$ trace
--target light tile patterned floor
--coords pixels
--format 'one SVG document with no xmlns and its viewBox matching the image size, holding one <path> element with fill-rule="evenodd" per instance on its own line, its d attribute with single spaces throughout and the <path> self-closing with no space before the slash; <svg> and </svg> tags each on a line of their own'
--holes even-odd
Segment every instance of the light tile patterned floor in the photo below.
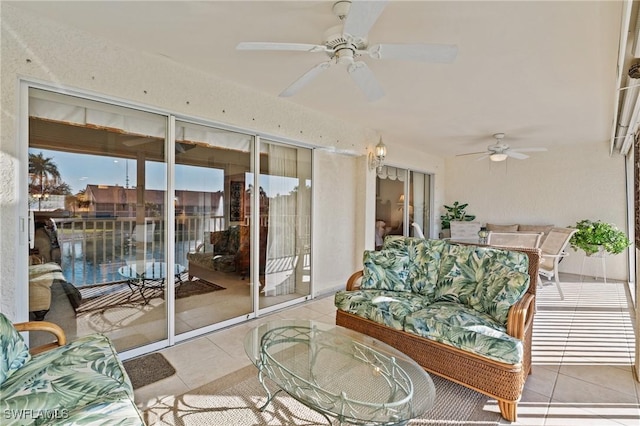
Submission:
<svg viewBox="0 0 640 426">
<path fill-rule="evenodd" d="M 610 282 L 605 284 L 591 280 L 580 281 L 578 277 L 567 276 L 562 286 L 566 299 L 560 300 L 555 286 L 544 286 L 538 290 L 537 311 L 534 324 L 533 373 L 528 379 L 518 410 L 518 422 L 503 424 L 564 426 L 575 425 L 640 425 L 640 384 L 634 380 L 632 372 L 634 336 L 624 284 Z M 156 400 L 165 396 L 181 394 L 250 364 L 243 350 L 242 340 L 247 331 L 262 322 L 275 318 L 307 318 L 335 324 L 335 310 L 332 297 L 326 297 L 192 340 L 161 351 L 178 371 L 176 375 L 136 391 L 136 400 L 141 409 L 150 405 Z M 486 410 L 498 411 L 497 404 L 493 400 L 487 404 Z"/>
</svg>

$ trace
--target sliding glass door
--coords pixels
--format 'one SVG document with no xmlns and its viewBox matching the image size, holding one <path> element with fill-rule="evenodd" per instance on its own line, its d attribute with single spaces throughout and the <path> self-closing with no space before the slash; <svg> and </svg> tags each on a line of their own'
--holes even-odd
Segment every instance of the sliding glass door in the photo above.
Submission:
<svg viewBox="0 0 640 426">
<path fill-rule="evenodd" d="M 167 315 L 165 303 L 165 286 L 174 275 L 167 271 L 166 240 L 166 219 L 167 207 L 165 146 L 167 117 L 31 88 L 29 95 L 29 208 L 33 226 L 29 249 L 29 311 L 32 319 L 45 319 L 61 325 L 70 340 L 95 331 L 110 335 L 119 351 L 167 339 Z"/>
<path fill-rule="evenodd" d="M 311 260 L 311 165 L 312 153 L 310 149 L 284 145 L 262 139 L 261 144 L 261 167 L 259 179 L 260 263 L 261 288 L 260 309 L 310 295 Z"/>
<path fill-rule="evenodd" d="M 422 230 L 423 234 L 426 238 L 432 238 L 430 226 L 431 204 L 431 176 L 423 173 L 411 171 L 408 190 L 408 194 L 410 195 L 408 205 L 404 206 L 407 211 L 409 219 L 409 223 L 414 223 Z M 412 227 L 409 231 L 409 235 L 416 236 L 416 228 Z"/>
<path fill-rule="evenodd" d="M 207 124 L 40 89 L 29 88 L 29 208 L 33 231 L 30 236 L 28 277 L 30 319 L 46 319 L 61 325 L 71 340 L 93 332 L 105 332 L 128 357 L 259 315 L 261 309 L 271 310 L 311 296 L 311 150 L 262 139 L 247 133 L 218 128 Z M 32 336 L 36 345 L 40 336 Z"/>
<path fill-rule="evenodd" d="M 380 249 L 386 236 L 391 235 L 419 236 L 416 227 L 420 230 L 426 238 L 431 238 L 430 232 L 431 198 L 431 176 L 423 173 L 391 166 L 383 166 L 376 176 L 376 204 L 375 247 Z"/>
<path fill-rule="evenodd" d="M 176 264 L 185 266 L 188 276 L 176 287 L 175 316 L 176 335 L 254 312 L 250 282 L 251 248 L 250 211 L 252 180 L 252 152 L 255 138 L 248 135 L 191 123 L 176 121 L 175 163 L 175 223 L 176 229 L 175 254 Z"/>
</svg>

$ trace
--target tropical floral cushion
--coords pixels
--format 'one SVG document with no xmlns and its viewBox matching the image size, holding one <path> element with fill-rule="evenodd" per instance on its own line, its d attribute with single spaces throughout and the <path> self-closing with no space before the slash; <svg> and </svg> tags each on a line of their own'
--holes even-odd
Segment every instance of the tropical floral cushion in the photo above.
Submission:
<svg viewBox="0 0 640 426">
<path fill-rule="evenodd" d="M 528 268 L 528 257 L 524 253 L 493 248 L 451 244 L 443 255 L 441 261 L 439 277 L 435 292 L 435 301 L 444 301 L 460 303 L 477 311 L 488 313 L 501 324 L 506 324 L 509 309 L 526 291 L 529 285 L 530 278 L 527 272 Z"/>
<path fill-rule="evenodd" d="M 409 257 L 409 271 L 408 278 L 413 292 L 427 296 L 431 299 L 434 297 L 436 284 L 438 279 L 440 267 L 440 261 L 443 253 L 448 244 L 445 240 L 435 240 L 412 237 L 394 236 L 387 236 L 382 249 L 401 250 L 406 251 Z"/>
<path fill-rule="evenodd" d="M 441 258 L 448 243 L 442 240 L 428 240 L 416 238 L 411 238 L 407 247 L 409 254 L 410 265 L 409 268 L 409 278 L 413 292 L 419 294 L 426 295 L 431 301 L 435 296 L 435 291 L 440 271 Z"/>
<path fill-rule="evenodd" d="M 363 257 L 363 277 L 361 281 L 361 289 L 372 289 L 411 292 L 412 290 L 408 277 L 409 265 L 409 258 L 407 250 L 386 249 L 379 251 L 365 251 Z"/>
<path fill-rule="evenodd" d="M 16 330 L 9 319 L 0 313 L 0 347 L 1 351 L 0 360 L 0 386 L 16 371 L 31 359 L 28 348 L 20 334 Z"/>
<path fill-rule="evenodd" d="M 339 309 L 371 320 L 398 330 L 402 330 L 404 326 L 404 320 L 410 313 L 415 312 L 423 308 L 425 304 L 424 296 L 405 292 L 397 292 L 385 290 L 358 290 L 354 291 L 340 291 L 335 294 L 335 306 Z"/>
<path fill-rule="evenodd" d="M 509 364 L 520 364 L 523 359 L 523 345 L 521 341 L 508 335 L 504 326 L 488 315 L 454 302 L 437 302 L 407 316 L 405 322 L 405 331 L 443 343 L 501 362 Z"/>
<path fill-rule="evenodd" d="M 125 401 L 134 399 L 131 383 L 109 339 L 102 334 L 93 334 L 79 339 L 67 345 L 36 356 L 9 377 L 0 387 L 0 412 L 5 413 L 27 412 L 36 414 L 21 418 L 17 416 L 9 419 L 3 425 L 18 425 L 43 424 L 63 420 L 65 424 L 107 424 L 107 419 L 117 417 L 114 413 L 121 409 L 119 422 L 113 421 L 112 424 L 144 424 L 137 409 Z M 96 413 L 102 410 L 104 423 L 97 422 Z M 68 416 L 74 416 L 74 422 L 63 419 Z M 113 407 L 110 402 L 117 402 Z"/>
<path fill-rule="evenodd" d="M 44 423 L 38 423 L 41 425 L 60 425 L 62 421 L 65 425 L 100 426 L 137 426 L 144 425 L 144 421 L 133 400 L 121 394 L 122 395 L 109 396 L 86 406 L 67 411 L 55 413 L 59 416 L 57 419 L 49 415 L 50 419 Z"/>
<path fill-rule="evenodd" d="M 408 242 L 414 238 L 410 237 L 406 237 L 399 235 L 389 235 L 385 237 L 383 244 L 382 250 L 392 249 L 393 250 L 406 250 Z"/>
</svg>

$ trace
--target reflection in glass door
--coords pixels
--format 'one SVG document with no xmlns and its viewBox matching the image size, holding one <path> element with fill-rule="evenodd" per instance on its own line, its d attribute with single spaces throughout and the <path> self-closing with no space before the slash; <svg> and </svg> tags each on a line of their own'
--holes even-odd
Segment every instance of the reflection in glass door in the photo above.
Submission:
<svg viewBox="0 0 640 426">
<path fill-rule="evenodd" d="M 187 271 L 185 279 L 177 284 L 175 306 L 175 332 L 179 334 L 248 314 L 253 311 L 253 300 L 249 284 L 249 269 L 251 258 L 249 208 L 252 183 L 251 165 L 253 137 L 247 135 L 195 124 L 176 121 L 175 170 L 175 264 L 184 265 Z"/>
<path fill-rule="evenodd" d="M 260 276 L 261 286 L 259 306 L 263 308 L 310 295 L 310 286 L 311 264 L 310 260 L 311 240 L 311 172 L 312 150 L 305 148 L 283 145 L 262 139 L 261 144 L 261 167 L 259 179 L 260 233 Z"/>
<path fill-rule="evenodd" d="M 90 333 L 101 332 L 111 337 L 119 352 L 167 339 L 167 315 L 164 295 L 166 283 L 175 276 L 168 271 L 165 240 L 166 229 L 166 168 L 165 155 L 166 117 L 32 88 L 29 93 L 29 209 L 35 224 L 29 247 L 29 309 L 31 318 L 48 320 L 61 325 L 70 340 Z"/>
</svg>

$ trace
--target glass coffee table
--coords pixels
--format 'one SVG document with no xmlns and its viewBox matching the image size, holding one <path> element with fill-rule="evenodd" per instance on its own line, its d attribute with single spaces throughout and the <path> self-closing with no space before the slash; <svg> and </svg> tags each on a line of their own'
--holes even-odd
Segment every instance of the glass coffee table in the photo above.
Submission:
<svg viewBox="0 0 640 426">
<path fill-rule="evenodd" d="M 164 262 L 142 262 L 138 263 L 134 262 L 133 263 L 123 266 L 118 269 L 118 273 L 127 279 L 126 283 L 129 287 L 133 295 L 137 287 L 145 305 L 151 300 L 145 296 L 145 290 L 150 289 L 164 289 L 165 285 L 164 281 L 167 276 L 167 264 Z M 181 275 L 186 269 L 183 265 L 175 264 L 173 277 L 174 276 L 176 280 L 176 290 L 182 282 Z"/>
<path fill-rule="evenodd" d="M 307 320 L 278 320 L 262 324 L 247 333 L 244 343 L 246 353 L 259 370 L 258 377 L 267 394 L 268 400 L 259 410 L 264 410 L 279 391 L 283 390 L 301 403 L 323 415 L 331 423 L 330 417 L 337 419 L 340 423 L 378 425 L 402 425 L 432 408 L 435 401 L 435 387 L 429 375 L 413 360 L 401 352 L 373 338 L 343 327 Z M 279 388 L 273 395 L 265 383 L 267 378 Z"/>
</svg>

